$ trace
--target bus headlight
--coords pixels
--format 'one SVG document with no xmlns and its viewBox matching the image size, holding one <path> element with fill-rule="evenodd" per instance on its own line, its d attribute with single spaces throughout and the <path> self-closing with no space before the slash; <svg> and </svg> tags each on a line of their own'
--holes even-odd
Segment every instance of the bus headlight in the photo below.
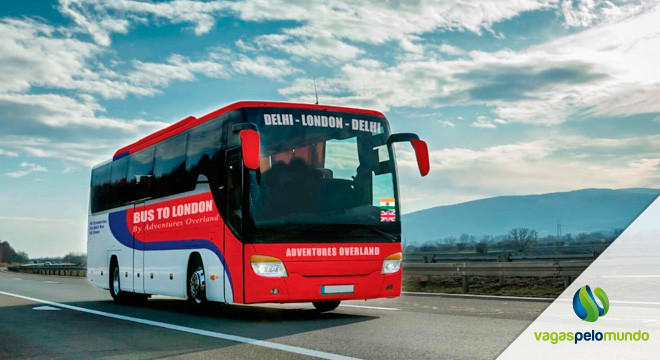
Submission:
<svg viewBox="0 0 660 360">
<path fill-rule="evenodd" d="M 251 265 L 255 273 L 262 276 L 269 277 L 287 277 L 287 273 L 285 267 L 283 263 L 280 259 L 274 257 L 261 255 L 252 255 L 250 258 Z"/>
<path fill-rule="evenodd" d="M 382 268 L 382 274 L 388 274 L 395 273 L 400 270 L 402 261 L 402 254 L 400 253 L 395 253 L 385 258 Z"/>
</svg>

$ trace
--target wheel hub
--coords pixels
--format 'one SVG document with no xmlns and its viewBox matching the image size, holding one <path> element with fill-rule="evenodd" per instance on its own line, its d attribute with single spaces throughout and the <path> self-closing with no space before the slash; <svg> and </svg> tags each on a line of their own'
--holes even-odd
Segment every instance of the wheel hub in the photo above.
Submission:
<svg viewBox="0 0 660 360">
<path fill-rule="evenodd" d="M 202 294 L 205 289 L 205 280 L 204 273 L 202 269 L 198 269 L 191 274 L 190 283 L 190 294 L 194 299 L 199 299 L 200 294 Z"/>
<path fill-rule="evenodd" d="M 115 295 L 119 294 L 120 289 L 119 288 L 119 269 L 117 268 L 115 268 L 113 275 L 113 290 Z"/>
</svg>

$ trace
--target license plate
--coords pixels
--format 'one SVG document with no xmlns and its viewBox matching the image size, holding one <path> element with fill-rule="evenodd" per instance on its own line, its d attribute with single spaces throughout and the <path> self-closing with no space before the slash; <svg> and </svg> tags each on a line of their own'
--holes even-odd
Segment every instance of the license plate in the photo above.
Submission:
<svg viewBox="0 0 660 360">
<path fill-rule="evenodd" d="M 331 286 L 322 286 L 321 289 L 321 294 L 325 295 L 328 294 L 350 294 L 354 293 L 354 285 L 333 285 Z"/>
</svg>

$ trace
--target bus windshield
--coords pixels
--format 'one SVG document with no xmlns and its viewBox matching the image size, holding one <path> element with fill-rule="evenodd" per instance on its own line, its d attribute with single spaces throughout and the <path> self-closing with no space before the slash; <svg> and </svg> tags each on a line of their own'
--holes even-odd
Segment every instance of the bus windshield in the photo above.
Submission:
<svg viewBox="0 0 660 360">
<path fill-rule="evenodd" d="M 307 110 L 257 109 L 250 112 L 248 118 L 257 125 L 261 134 L 261 155 L 259 172 L 251 172 L 247 180 L 250 198 L 249 211 L 254 242 L 317 241 L 400 241 L 400 230 L 393 151 L 385 143 L 390 132 L 384 119 L 367 115 L 311 111 Z"/>
</svg>

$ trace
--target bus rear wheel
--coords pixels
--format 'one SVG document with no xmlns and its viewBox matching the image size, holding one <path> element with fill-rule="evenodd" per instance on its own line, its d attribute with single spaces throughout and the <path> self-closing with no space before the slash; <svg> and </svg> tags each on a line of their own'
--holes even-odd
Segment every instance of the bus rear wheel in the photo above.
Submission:
<svg viewBox="0 0 660 360">
<path fill-rule="evenodd" d="M 314 302 L 312 303 L 318 312 L 326 312 L 334 310 L 340 305 L 340 301 L 325 301 L 321 302 Z"/>
<path fill-rule="evenodd" d="M 127 293 L 121 291 L 120 280 L 121 276 L 117 261 L 113 258 L 111 263 L 110 270 L 109 288 L 110 294 L 113 299 L 115 303 L 125 303 L 127 299 Z"/>
<path fill-rule="evenodd" d="M 205 273 L 201 259 L 197 258 L 193 258 L 190 263 L 188 272 L 187 289 L 188 300 L 194 307 L 199 308 L 203 307 L 206 303 L 206 288 Z"/>
</svg>

